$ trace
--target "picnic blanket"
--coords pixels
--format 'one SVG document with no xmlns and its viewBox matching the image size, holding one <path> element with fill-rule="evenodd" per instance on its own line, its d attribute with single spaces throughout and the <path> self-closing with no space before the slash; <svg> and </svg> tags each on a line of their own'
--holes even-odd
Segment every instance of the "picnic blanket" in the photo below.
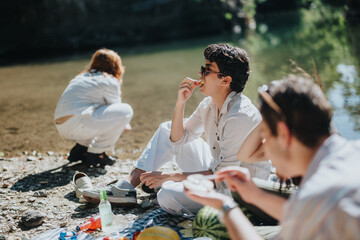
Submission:
<svg viewBox="0 0 360 240">
<path fill-rule="evenodd" d="M 153 211 L 141 218 L 135 221 L 128 227 L 124 229 L 118 230 L 118 232 L 121 236 L 125 236 L 132 240 L 133 234 L 137 231 L 142 231 L 145 227 L 156 226 L 161 226 L 168 227 L 176 231 L 182 240 L 191 240 L 194 238 L 184 236 L 181 231 L 185 228 L 179 225 L 179 224 L 185 221 L 189 220 L 189 218 L 185 218 L 180 216 L 176 216 L 169 214 L 160 208 Z M 58 240 L 61 231 L 67 230 L 63 228 L 58 228 L 54 229 L 51 229 L 31 239 L 36 240 Z M 77 237 L 78 240 L 102 240 L 104 237 L 99 237 L 97 238 L 85 233 L 80 233 Z"/>
<path fill-rule="evenodd" d="M 147 215 L 142 218 L 137 220 L 130 226 L 119 232 L 120 234 L 129 238 L 130 239 L 132 239 L 133 234 L 137 231 L 141 231 L 142 230 L 146 227 L 153 226 L 161 226 L 168 227 L 176 231 L 182 240 L 189 240 L 194 238 L 188 238 L 184 237 L 180 230 L 185 229 L 177 224 L 184 222 L 190 218 L 186 218 L 179 216 L 175 216 L 168 213 L 163 210 L 163 209 L 160 208 L 153 211 Z"/>
</svg>

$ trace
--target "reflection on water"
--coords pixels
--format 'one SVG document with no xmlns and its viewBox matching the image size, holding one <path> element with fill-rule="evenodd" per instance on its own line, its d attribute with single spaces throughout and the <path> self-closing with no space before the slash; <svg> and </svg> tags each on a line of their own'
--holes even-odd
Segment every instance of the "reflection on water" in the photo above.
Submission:
<svg viewBox="0 0 360 240">
<path fill-rule="evenodd" d="M 251 81 L 246 90 L 252 99 L 256 99 L 256 93 L 255 88 L 262 83 L 281 78 L 290 72 L 289 59 L 293 59 L 300 66 L 306 70 L 309 74 L 313 74 L 312 58 L 314 60 L 324 89 L 334 107 L 334 122 L 339 132 L 347 138 L 360 139 L 360 85 L 358 76 L 360 57 L 357 53 L 360 46 L 358 39 L 359 26 L 347 26 L 341 10 L 335 8 L 323 6 L 315 6 L 308 9 L 304 9 L 290 16 L 285 14 L 265 17 L 258 19 L 258 29 L 239 42 L 250 53 L 252 60 L 252 72 Z"/>
<path fill-rule="evenodd" d="M 334 108 L 334 116 L 333 120 L 337 129 L 340 133 L 348 138 L 353 139 L 360 139 L 360 100 L 359 96 L 360 92 L 360 84 L 358 75 L 355 66 L 351 65 L 339 64 L 336 68 L 337 72 L 342 75 L 341 76 L 338 81 L 334 84 L 333 88 L 328 92 L 328 96 Z"/>
<path fill-rule="evenodd" d="M 288 74 L 290 70 L 289 59 L 293 59 L 308 72 L 312 73 L 312 58 L 314 59 L 325 91 L 334 107 L 334 122 L 341 134 L 348 138 L 360 138 L 360 86 L 358 74 L 360 58 L 356 53 L 360 43 L 353 33 L 359 28 L 347 28 L 342 15 L 337 9 L 319 9 L 313 8 L 295 13 L 284 14 L 258 19 L 257 30 L 248 33 L 246 37 L 232 36 L 230 41 L 237 45 L 246 49 L 250 56 L 252 72 L 244 93 L 257 103 L 257 87 Z M 91 54 L 42 63 L 19 65 L 0 68 L 0 120 L 2 124 L 0 135 L 0 145 L 3 151 L 31 150 L 48 151 L 67 151 L 72 144 L 61 139 L 56 132 L 53 123 L 53 114 L 57 101 L 68 82 L 88 64 Z M 130 158 L 136 158 L 149 140 L 151 136 L 161 122 L 171 119 L 179 82 L 185 77 L 197 78 L 198 71 L 203 62 L 203 49 L 209 44 L 220 40 L 206 39 L 201 41 L 181 43 L 175 46 L 163 45 L 140 52 L 135 49 L 136 53 L 120 50 L 126 70 L 124 78 L 123 93 L 124 101 L 129 103 L 134 109 L 134 117 L 132 121 L 133 131 L 123 135 L 117 144 L 117 149 L 124 154 L 128 152 Z M 191 113 L 203 97 L 197 90 L 186 107 L 186 116 Z M 8 129 L 17 129 L 16 133 Z"/>
</svg>

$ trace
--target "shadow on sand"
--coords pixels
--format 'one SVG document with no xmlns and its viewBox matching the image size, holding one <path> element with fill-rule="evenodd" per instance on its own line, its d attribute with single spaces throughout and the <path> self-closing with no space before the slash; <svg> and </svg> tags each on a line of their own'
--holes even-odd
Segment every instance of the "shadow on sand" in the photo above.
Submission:
<svg viewBox="0 0 360 240">
<path fill-rule="evenodd" d="M 69 184 L 72 180 L 73 174 L 74 176 L 75 171 L 80 171 L 86 173 L 89 177 L 94 176 L 104 175 L 106 172 L 106 170 L 101 168 L 87 168 L 84 164 L 80 163 L 68 163 L 61 166 L 39 173 L 29 175 L 23 178 L 18 180 L 11 188 L 11 190 L 22 192 L 43 190 L 44 189 L 51 189 L 56 187 L 63 186 Z"/>
</svg>

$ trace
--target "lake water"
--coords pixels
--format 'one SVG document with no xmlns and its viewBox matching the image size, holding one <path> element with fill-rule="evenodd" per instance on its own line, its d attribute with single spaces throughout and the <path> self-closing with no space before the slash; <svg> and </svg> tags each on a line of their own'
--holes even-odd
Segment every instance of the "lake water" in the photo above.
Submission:
<svg viewBox="0 0 360 240">
<path fill-rule="evenodd" d="M 257 87 L 281 77 L 291 72 L 289 59 L 292 59 L 309 73 L 313 75 L 313 59 L 316 65 L 324 89 L 334 108 L 334 123 L 339 132 L 348 139 L 360 139 L 360 114 L 359 41 L 359 28 L 350 28 L 341 21 L 341 17 L 335 17 L 331 24 L 321 21 L 321 17 L 308 10 L 297 14 L 279 15 L 258 19 L 256 31 L 246 33 L 246 37 L 240 36 L 223 37 L 163 44 L 145 48 L 115 48 L 123 58 L 123 63 L 126 67 L 123 89 L 123 101 L 129 103 L 134 108 L 134 117 L 132 121 L 133 131 L 124 135 L 117 144 L 118 154 L 124 154 L 131 158 L 138 156 L 160 123 L 171 119 L 179 82 L 186 77 L 196 78 L 203 61 L 203 50 L 209 43 L 227 41 L 246 49 L 250 56 L 252 72 L 244 93 L 257 103 Z M 8 152 L 37 150 L 42 151 L 67 151 L 73 144 L 58 137 L 53 124 L 53 112 L 60 96 L 69 81 L 89 63 L 91 53 L 46 60 L 40 62 L 0 67 L 0 108 L 1 114 L 0 151 Z M 197 90 L 186 106 L 186 116 L 192 112 L 203 98 Z"/>
</svg>

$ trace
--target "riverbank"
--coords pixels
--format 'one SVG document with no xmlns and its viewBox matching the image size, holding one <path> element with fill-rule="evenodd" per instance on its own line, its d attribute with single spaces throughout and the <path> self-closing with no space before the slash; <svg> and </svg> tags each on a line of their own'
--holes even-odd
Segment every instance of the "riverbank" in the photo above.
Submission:
<svg viewBox="0 0 360 240">
<path fill-rule="evenodd" d="M 31 153 L 35 151 L 45 153 L 49 151 L 65 154 L 73 147 L 74 142 L 65 140 L 57 133 L 54 122 L 53 117 L 57 102 L 71 79 L 84 69 L 89 63 L 92 54 L 45 61 L 4 67 L 0 67 L 1 84 L 0 91 L 0 120 L 1 124 L 0 131 L 0 151 L 7 157 L 12 157 L 26 152 Z M 199 44 L 195 47 L 179 49 L 175 47 L 165 52 L 148 52 L 132 55 L 122 55 L 123 63 L 126 67 L 122 92 L 122 101 L 131 105 L 134 111 L 134 116 L 131 122 L 132 131 L 123 133 L 115 146 L 115 153 L 118 158 L 136 160 L 153 134 L 161 123 L 171 118 L 176 99 L 178 84 L 187 76 L 196 78 L 200 66 L 203 62 L 202 52 L 207 43 Z M 187 105 L 186 113 L 188 117 L 203 97 L 197 90 Z"/>
<path fill-rule="evenodd" d="M 77 225 L 83 222 L 91 216 L 98 213 L 98 207 L 85 203 L 80 203 L 76 197 L 72 183 L 72 178 L 76 171 L 85 172 L 91 179 L 94 186 L 105 183 L 108 183 L 116 179 L 126 178 L 132 167 L 134 162 L 130 159 L 126 160 L 118 159 L 113 166 L 107 166 L 103 169 L 99 168 L 87 168 L 79 162 L 69 164 L 67 156 L 60 153 L 48 152 L 44 154 L 33 152 L 12 157 L 0 156 L 0 209 L 1 213 L 0 218 L 0 239 L 13 240 L 23 240 L 30 239 L 52 228 L 65 228 L 69 230 L 74 230 Z M 119 229 L 124 228 L 143 215 L 148 213 L 158 207 L 154 198 L 138 189 L 137 190 L 137 196 L 138 206 L 131 208 L 125 208 L 113 207 L 114 219 L 115 224 Z M 25 227 L 21 217 L 27 211 L 35 211 L 44 213 L 45 217 L 41 225 L 36 227 L 30 228 Z M 171 163 L 162 168 L 164 170 L 173 170 L 177 167 Z M 99 236 L 100 232 L 93 232 L 92 235 Z"/>
</svg>

